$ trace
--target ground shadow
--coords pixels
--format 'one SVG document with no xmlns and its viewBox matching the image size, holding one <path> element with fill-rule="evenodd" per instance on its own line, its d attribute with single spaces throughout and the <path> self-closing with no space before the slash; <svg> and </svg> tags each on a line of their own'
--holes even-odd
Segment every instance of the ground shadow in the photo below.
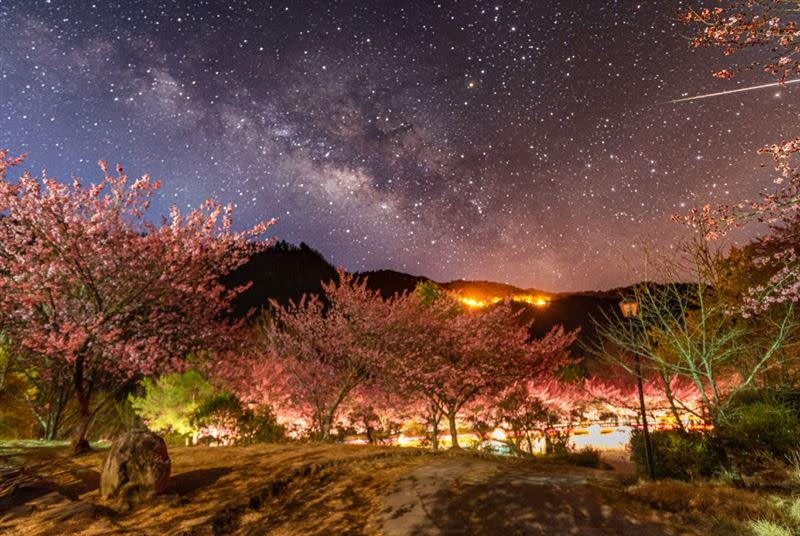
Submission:
<svg viewBox="0 0 800 536">
<path fill-rule="evenodd" d="M 24 505 L 41 497 L 59 490 L 50 483 L 42 480 L 36 480 L 18 488 L 4 496 L 0 497 L 0 518 L 2 514 Z"/>
<path fill-rule="evenodd" d="M 541 482 L 546 478 L 538 476 L 529 480 L 522 476 L 515 478 L 502 475 L 485 483 L 463 487 L 455 493 L 451 489 L 439 492 L 429 514 L 429 519 L 443 535 L 517 534 L 528 536 L 560 534 L 589 535 L 608 533 L 630 536 L 643 534 L 663 535 L 668 533 L 659 525 L 634 521 L 617 509 L 606 504 L 600 490 L 591 485 L 565 482 L 557 478 L 552 482 Z M 415 536 L 425 534 L 428 528 L 421 527 L 411 531 Z"/>
<path fill-rule="evenodd" d="M 183 495 L 192 493 L 215 482 L 220 478 L 230 473 L 233 469 L 229 467 L 214 467 L 216 468 L 201 469 L 180 473 L 172 477 L 169 486 L 169 490 L 177 493 Z"/>
<path fill-rule="evenodd" d="M 59 492 L 73 500 L 78 500 L 82 494 L 99 489 L 100 479 L 100 472 L 95 470 L 87 469 L 74 469 L 69 471 L 74 480 L 66 484 L 56 484 Z"/>
</svg>

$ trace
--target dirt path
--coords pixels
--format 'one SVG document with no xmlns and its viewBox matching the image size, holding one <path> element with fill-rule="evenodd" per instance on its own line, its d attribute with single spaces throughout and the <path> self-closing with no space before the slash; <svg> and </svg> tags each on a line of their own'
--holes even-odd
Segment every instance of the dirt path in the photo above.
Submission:
<svg viewBox="0 0 800 536">
<path fill-rule="evenodd" d="M 671 528 L 661 520 L 649 519 L 652 513 L 615 499 L 610 478 L 601 472 L 564 467 L 541 467 L 526 469 L 517 464 L 503 464 L 481 460 L 442 460 L 417 467 L 398 482 L 394 490 L 386 496 L 382 522 L 383 533 L 391 536 L 494 534 L 523 535 L 650 535 L 693 534 L 688 530 Z"/>
<path fill-rule="evenodd" d="M 616 472 L 596 470 L 463 453 L 433 453 L 411 449 L 337 445 L 285 444 L 224 448 L 172 448 L 173 473 L 167 493 L 146 506 L 129 511 L 116 509 L 99 498 L 98 487 L 102 451 L 79 458 L 64 457 L 67 452 L 38 450 L 6 460 L 24 469 L 31 481 L 0 500 L 0 534 L 25 534 L 30 536 L 115 534 L 124 536 L 153 534 L 275 536 L 347 534 L 399 536 L 416 535 L 573 535 L 630 534 L 642 535 L 699 534 L 690 530 L 669 528 L 669 514 L 649 508 L 645 503 L 633 500 L 615 478 Z"/>
</svg>

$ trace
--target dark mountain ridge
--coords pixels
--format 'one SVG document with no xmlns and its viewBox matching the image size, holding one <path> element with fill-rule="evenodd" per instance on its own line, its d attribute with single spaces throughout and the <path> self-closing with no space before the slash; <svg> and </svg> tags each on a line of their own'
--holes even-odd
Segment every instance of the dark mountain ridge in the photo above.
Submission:
<svg viewBox="0 0 800 536">
<path fill-rule="evenodd" d="M 272 298 L 283 305 L 292 300 L 297 301 L 305 294 L 320 294 L 322 282 L 336 279 L 336 268 L 327 261 L 322 254 L 303 243 L 297 246 L 281 241 L 270 248 L 253 256 L 248 262 L 226 278 L 226 283 L 230 285 L 251 285 L 234 301 L 235 316 L 243 316 L 249 311 L 262 309 Z M 580 328 L 583 332 L 581 338 L 590 338 L 594 333 L 592 318 L 601 318 L 603 313 L 617 314 L 617 305 L 622 297 L 630 293 L 630 288 L 570 293 L 550 293 L 534 289 L 523 289 L 507 284 L 488 281 L 455 280 L 448 282 L 432 282 L 461 297 L 469 296 L 485 300 L 518 296 L 543 296 L 547 298 L 546 305 L 529 306 L 534 320 L 531 330 L 533 336 L 541 336 L 558 324 L 569 330 Z M 368 287 L 381 292 L 382 296 L 387 297 L 412 291 L 421 282 L 433 280 L 392 270 L 377 270 L 357 273 L 357 277 L 366 277 Z"/>
</svg>

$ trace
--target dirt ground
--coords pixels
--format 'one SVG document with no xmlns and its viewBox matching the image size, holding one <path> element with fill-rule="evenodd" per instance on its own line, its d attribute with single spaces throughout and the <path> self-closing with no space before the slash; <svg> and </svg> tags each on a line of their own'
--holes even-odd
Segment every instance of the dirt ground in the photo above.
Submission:
<svg viewBox="0 0 800 536">
<path fill-rule="evenodd" d="M 625 496 L 618 470 L 595 470 L 466 453 L 433 453 L 409 448 L 302 444 L 220 447 L 171 448 L 172 476 L 168 491 L 151 503 L 129 511 L 104 503 L 99 496 L 99 472 L 104 452 L 74 458 L 67 457 L 65 448 L 27 449 L 4 457 L 0 450 L 0 467 L 24 467 L 21 484 L 11 493 L 0 494 L 0 533 L 27 535 L 85 534 L 276 535 L 378 534 L 397 535 L 518 534 L 522 535 L 703 534 L 703 530 L 681 525 L 676 519 Z"/>
</svg>

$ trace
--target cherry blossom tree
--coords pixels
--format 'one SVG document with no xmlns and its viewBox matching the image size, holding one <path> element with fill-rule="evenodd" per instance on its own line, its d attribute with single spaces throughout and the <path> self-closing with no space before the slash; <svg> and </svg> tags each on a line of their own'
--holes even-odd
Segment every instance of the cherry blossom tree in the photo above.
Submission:
<svg viewBox="0 0 800 536">
<path fill-rule="evenodd" d="M 584 412 L 589 396 L 580 386 L 551 376 L 533 381 L 519 381 L 494 396 L 481 396 L 475 403 L 470 405 L 471 420 L 486 432 L 491 432 L 498 428 L 502 429 L 517 451 L 534 454 L 534 442 L 543 437 L 546 450 L 552 452 L 561 448 L 566 448 L 574 425 L 578 421 L 583 420 Z"/>
<path fill-rule="evenodd" d="M 462 409 L 480 395 L 495 393 L 516 382 L 549 374 L 568 362 L 567 348 L 574 340 L 577 333 L 567 333 L 558 326 L 540 340 L 530 340 L 529 323 L 522 322 L 511 303 L 502 303 L 484 309 L 470 310 L 443 294 L 432 295 L 424 290 L 395 299 L 384 340 L 391 350 L 391 365 L 385 369 L 402 392 L 424 398 L 435 414 L 437 409 L 448 419 L 453 448 L 459 448 L 456 421 Z"/>
<path fill-rule="evenodd" d="M 769 49 L 769 61 L 747 63 L 731 70 L 727 69 L 713 73 L 717 77 L 727 79 L 744 70 L 759 68 L 778 77 L 782 81 L 795 74 L 800 73 L 800 59 L 797 55 L 800 50 L 800 28 L 798 24 L 797 0 L 765 0 L 759 1 L 748 0 L 730 2 L 713 8 L 687 9 L 682 16 L 685 23 L 696 25 L 699 29 L 691 43 L 693 47 L 716 46 L 722 47 L 725 55 L 730 56 L 741 50 L 756 47 L 765 47 Z"/>
<path fill-rule="evenodd" d="M 11 158 L 6 150 L 0 151 L 0 329 L 20 357 L 37 367 L 46 377 L 50 360 L 66 365 L 79 412 L 79 423 L 74 435 L 74 452 L 88 448 L 86 433 L 92 417 L 93 398 L 99 387 L 108 392 L 136 375 L 179 368 L 187 354 L 235 346 L 239 325 L 223 322 L 221 316 L 230 310 L 230 302 L 243 288 L 227 289 L 219 278 L 244 263 L 250 254 L 268 244 L 252 240 L 263 234 L 272 222 L 265 222 L 243 232 L 232 232 L 232 208 L 210 200 L 186 216 L 173 206 L 169 218 L 153 224 L 144 215 L 161 184 L 146 175 L 132 182 L 118 164 L 113 174 L 101 160 L 102 180 L 85 188 L 77 179 L 66 185 L 44 175 L 40 180 L 24 170 L 14 181 L 8 177 L 9 171 L 22 162 L 21 157 Z"/>
<path fill-rule="evenodd" d="M 693 415 L 705 421 L 707 416 L 703 403 L 703 398 L 694 383 L 684 377 L 674 376 L 666 387 L 660 374 L 650 371 L 643 379 L 643 392 L 648 415 L 648 421 L 668 416 L 672 418 L 674 427 L 684 431 L 684 415 Z M 641 422 L 641 418 L 637 386 L 633 376 L 622 371 L 617 371 L 613 366 L 602 376 L 595 376 L 584 380 L 580 387 L 584 392 L 586 397 L 594 403 L 595 417 L 612 414 L 625 420 Z"/>
<path fill-rule="evenodd" d="M 372 444 L 398 432 L 402 426 L 403 422 L 414 416 L 413 408 L 397 393 L 388 389 L 378 377 L 377 381 L 371 381 L 356 388 L 350 398 L 345 405 L 345 411 L 348 427 L 353 429 L 358 433 L 366 435 L 368 443 Z"/>
<path fill-rule="evenodd" d="M 244 399 L 262 401 L 273 406 L 282 424 L 301 426 L 311 430 L 323 441 L 330 440 L 332 431 L 339 419 L 345 417 L 342 411 L 356 388 L 374 380 L 379 374 L 382 365 L 379 329 L 388 312 L 389 302 L 382 299 L 379 293 L 368 289 L 365 280 L 360 281 L 340 270 L 338 280 L 324 283 L 322 296 L 306 295 L 297 303 L 292 302 L 284 307 L 275 301 L 271 301 L 271 312 L 265 317 L 258 336 L 262 351 L 238 361 L 227 369 L 226 375 Z"/>
<path fill-rule="evenodd" d="M 800 137 L 761 148 L 760 152 L 772 157 L 777 174 L 772 191 L 764 193 L 760 200 L 720 206 L 707 205 L 700 209 L 695 209 L 688 216 L 676 217 L 702 230 L 708 239 L 715 239 L 724 235 L 731 229 L 752 221 L 770 224 L 772 233 L 761 239 L 771 247 L 769 253 L 756 259 L 756 263 L 770 268 L 770 275 L 765 282 L 750 289 L 743 303 L 742 312 L 746 315 L 763 312 L 774 304 L 797 302 L 800 298 L 800 262 L 797 238 L 800 206 L 800 174 L 796 162 L 800 148 Z M 729 79 L 742 71 L 758 67 L 776 77 L 783 84 L 789 77 L 800 73 L 800 28 L 798 24 L 798 3 L 790 0 L 767 0 L 736 2 L 711 8 L 687 11 L 683 16 L 685 23 L 697 26 L 699 30 L 692 42 L 693 46 L 721 46 L 727 56 L 746 49 L 761 47 L 768 51 L 764 62 L 751 63 L 713 73 L 718 78 Z"/>
</svg>

